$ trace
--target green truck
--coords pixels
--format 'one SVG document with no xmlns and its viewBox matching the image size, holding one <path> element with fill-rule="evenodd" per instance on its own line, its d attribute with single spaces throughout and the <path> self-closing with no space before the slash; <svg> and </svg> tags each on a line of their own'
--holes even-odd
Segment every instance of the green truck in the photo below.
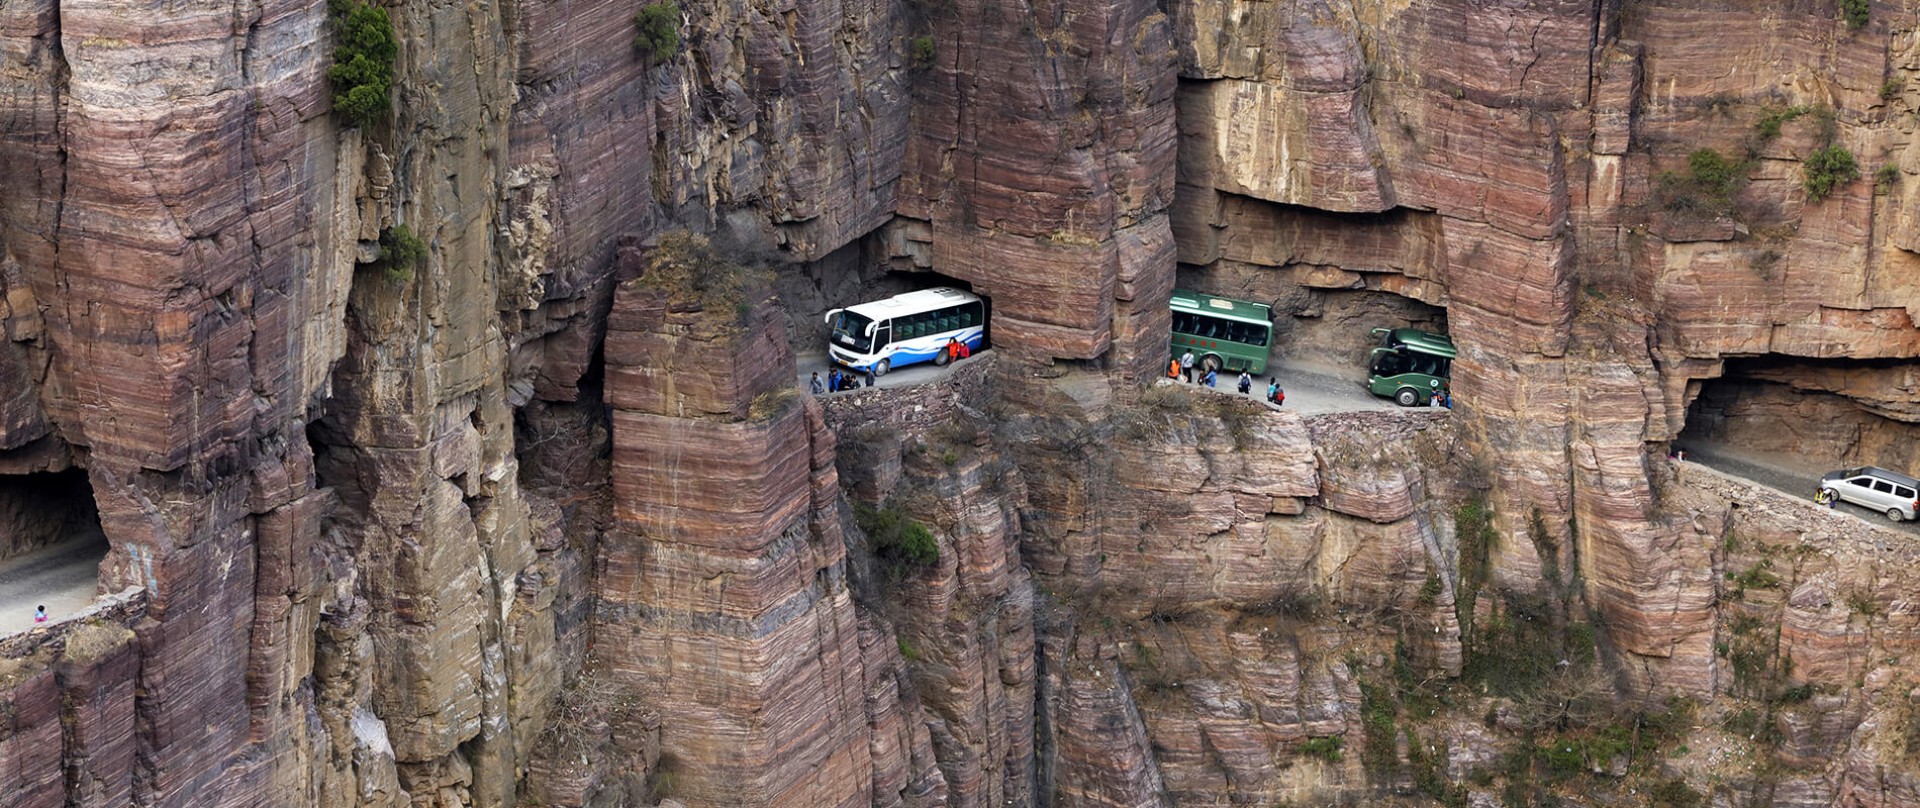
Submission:
<svg viewBox="0 0 1920 808">
<path fill-rule="evenodd" d="M 1449 396 L 1450 365 L 1458 352 L 1448 336 L 1410 328 L 1374 328 L 1371 333 L 1382 340 L 1382 345 L 1370 350 L 1368 387 L 1371 394 L 1393 398 L 1399 405 L 1407 407 L 1428 405 L 1435 396 Z"/>
</svg>

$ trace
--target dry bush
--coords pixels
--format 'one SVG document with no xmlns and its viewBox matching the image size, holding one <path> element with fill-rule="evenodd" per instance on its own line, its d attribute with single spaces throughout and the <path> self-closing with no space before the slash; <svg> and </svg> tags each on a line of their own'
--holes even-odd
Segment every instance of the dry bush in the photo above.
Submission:
<svg viewBox="0 0 1920 808">
<path fill-rule="evenodd" d="M 718 249 L 704 236 L 683 230 L 663 235 L 648 255 L 648 265 L 638 282 L 644 287 L 665 291 L 677 299 L 692 301 L 704 309 L 729 310 L 742 317 L 766 294 L 774 274 L 759 261 L 751 258 L 746 260 Z"/>
</svg>

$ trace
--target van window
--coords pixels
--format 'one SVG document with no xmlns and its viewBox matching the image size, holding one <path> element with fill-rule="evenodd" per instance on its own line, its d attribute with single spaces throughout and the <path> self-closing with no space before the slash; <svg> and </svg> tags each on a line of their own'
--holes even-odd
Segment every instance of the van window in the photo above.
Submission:
<svg viewBox="0 0 1920 808">
<path fill-rule="evenodd" d="M 1902 486 L 1895 486 L 1895 496 L 1904 499 L 1911 499 L 1915 497 L 1915 490 Z"/>
<path fill-rule="evenodd" d="M 1848 483 L 1859 487 L 1872 489 L 1872 478 L 1863 476 L 1857 477 L 1847 480 Z"/>
<path fill-rule="evenodd" d="M 1881 480 L 1874 480 L 1873 487 L 1876 492 L 1887 494 L 1893 493 L 1893 485 L 1889 482 Z"/>
</svg>

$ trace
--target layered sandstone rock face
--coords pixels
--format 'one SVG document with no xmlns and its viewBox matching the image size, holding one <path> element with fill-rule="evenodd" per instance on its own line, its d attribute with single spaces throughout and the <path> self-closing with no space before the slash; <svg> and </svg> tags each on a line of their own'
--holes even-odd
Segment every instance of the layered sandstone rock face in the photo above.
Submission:
<svg viewBox="0 0 1920 808">
<path fill-rule="evenodd" d="M 833 464 L 834 442 L 817 405 L 791 388 L 792 360 L 779 319 L 758 279 L 724 293 L 703 295 L 688 288 L 717 267 L 684 265 L 706 248 L 673 242 L 697 254 L 657 257 L 646 276 L 620 287 L 609 324 L 607 401 L 613 409 L 613 481 L 615 528 L 601 545 L 593 659 L 659 714 L 661 757 L 676 762 L 670 793 L 698 804 L 805 805 L 925 804 L 936 799 L 942 773 L 931 766 L 925 718 L 896 684 L 900 659 L 881 633 L 863 627 L 847 583 L 839 488 Z"/>
<path fill-rule="evenodd" d="M 1129 374 L 1145 377 L 1160 367 L 1174 246 L 1168 213 L 1173 201 L 1173 41 L 1168 19 L 1152 3 L 1070 3 L 1041 7 L 1006 0 L 972 0 L 929 12 L 921 31 L 935 53 L 916 82 L 913 119 L 898 213 L 924 223 L 902 223 L 901 250 L 926 255 L 936 270 L 971 283 L 975 290 L 993 299 L 993 336 L 999 346 L 1035 360 L 1104 360 Z"/>
<path fill-rule="evenodd" d="M 1446 326 L 1461 349 L 1454 387 L 1490 460 L 1495 500 L 1517 536 L 1520 516 L 1539 509 L 1559 547 L 1578 539 L 1589 593 L 1620 626 L 1614 639 L 1650 664 L 1675 666 L 1659 686 L 1700 694 L 1712 690 L 1700 641 L 1679 657 L 1676 644 L 1711 628 L 1714 598 L 1704 559 L 1650 487 L 1649 445 L 1677 436 L 1702 379 L 1723 374 L 1723 357 L 1773 354 L 1822 360 L 1916 356 L 1909 250 L 1903 244 L 1905 67 L 1909 8 L 1877 10 L 1857 33 L 1820 8 L 1729 12 L 1676 1 L 1611 12 L 1575 2 L 1503 8 L 1447 3 L 1191 3 L 1177 6 L 1182 43 L 1181 196 L 1174 213 L 1185 277 L 1198 286 L 1277 302 L 1325 361 L 1356 366 L 1365 346 L 1325 335 L 1331 326 L 1357 333 L 1372 325 Z M 1763 377 L 1854 399 L 1828 407 L 1859 430 L 1801 447 L 1828 457 L 1904 459 L 1895 445 L 1913 395 L 1896 368 L 1795 371 L 1784 361 Z M 1880 181 L 1843 182 L 1829 198 L 1812 202 L 1800 186 L 1802 157 L 1829 143 L 1849 148 L 1867 170 L 1892 165 Z M 1725 210 L 1684 194 L 1687 155 L 1704 147 L 1741 163 Z M 1525 541 L 1505 543 L 1495 569 L 1509 586 L 1537 587 L 1543 562 Z M 1748 54 L 1766 54 L 1754 71 L 1727 69 Z M 1691 25 L 1722 31 L 1711 42 L 1679 32 Z M 1251 119 L 1267 121 L 1258 144 L 1241 133 Z"/>
<path fill-rule="evenodd" d="M 1556 596 L 1554 619 L 1599 624 L 1602 656 L 1634 711 L 1677 693 L 1704 703 L 1698 756 L 1659 771 L 1752 802 L 1918 805 L 1906 539 L 1660 459 L 1683 429 L 1848 462 L 1911 463 L 1920 223 L 1911 201 L 1914 9 L 1878 3 L 1858 31 L 1817 3 L 1738 11 L 1703 3 L 1239 2 L 685 3 L 674 54 L 635 53 L 632 5 L 591 2 L 389 6 L 402 42 L 395 102 L 382 122 L 352 129 L 327 112 L 331 29 L 325 4 L 272 2 L 236 9 L 21 0 L 0 13 L 0 475 L 83 474 L 113 551 L 100 576 L 113 608 L 0 647 L 6 790 L 19 805 L 994 805 L 1332 802 L 1471 782 L 1533 738 L 1500 696 L 1380 732 L 1381 687 L 1461 676 L 1475 626 L 1516 618 L 1510 598 Z M 823 406 L 791 395 L 791 342 L 763 289 L 659 274 L 663 236 L 687 227 L 832 274 L 857 242 L 967 283 L 993 300 L 997 364 L 962 367 L 939 392 L 860 392 Z M 1301 418 L 1226 397 L 1137 387 L 1160 364 L 1176 261 L 1180 283 L 1276 303 L 1283 356 L 1355 368 L 1372 325 L 1415 324 L 1455 335 L 1457 412 Z M 861 532 L 853 502 L 929 526 L 939 560 L 900 569 Z M 1801 188 L 1802 158 L 1831 143 L 1849 148 L 1869 174 L 1816 202 Z M 70 516 L 0 502 L 1 544 L 37 545 Z M 1742 179 L 1715 198 L 1681 175 L 1701 147 L 1736 159 Z M 377 263 L 379 236 L 399 224 L 422 236 L 428 253 L 409 273 Z M 1727 769 L 1708 747 L 1774 763 L 1760 777 Z"/>
</svg>

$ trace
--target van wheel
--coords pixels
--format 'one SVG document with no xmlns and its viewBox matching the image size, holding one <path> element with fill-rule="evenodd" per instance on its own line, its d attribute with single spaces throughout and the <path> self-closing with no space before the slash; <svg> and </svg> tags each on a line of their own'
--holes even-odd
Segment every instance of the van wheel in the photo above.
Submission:
<svg viewBox="0 0 1920 808">
<path fill-rule="evenodd" d="M 932 360 L 936 366 L 943 367 L 947 365 L 952 359 L 948 348 L 943 347 Z"/>
<path fill-rule="evenodd" d="M 1403 407 L 1413 407 L 1417 405 L 1419 400 L 1417 391 L 1412 388 L 1401 388 L 1396 394 L 1396 402 Z"/>
<path fill-rule="evenodd" d="M 872 371 L 875 377 L 885 376 L 890 371 L 890 360 L 886 359 L 882 359 L 872 367 Z"/>
<path fill-rule="evenodd" d="M 1901 522 L 1904 518 L 1903 512 L 1897 508 L 1889 508 L 1886 512 L 1886 517 L 1893 522 Z"/>
</svg>

